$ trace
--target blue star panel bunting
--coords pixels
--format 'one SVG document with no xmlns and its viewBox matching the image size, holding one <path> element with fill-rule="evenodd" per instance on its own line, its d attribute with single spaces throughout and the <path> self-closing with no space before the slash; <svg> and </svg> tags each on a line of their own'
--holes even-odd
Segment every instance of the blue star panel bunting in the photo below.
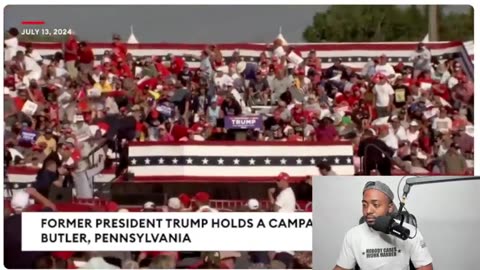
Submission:
<svg viewBox="0 0 480 270">
<path fill-rule="evenodd" d="M 310 166 L 315 165 L 320 162 L 325 162 L 329 164 L 338 166 L 347 165 L 352 165 L 352 156 L 287 156 L 283 157 L 273 156 L 237 157 L 235 156 L 210 156 L 206 157 L 198 156 L 136 156 L 134 157 L 130 157 L 130 166 L 134 167 L 137 166 L 217 166 L 271 166 Z"/>
</svg>

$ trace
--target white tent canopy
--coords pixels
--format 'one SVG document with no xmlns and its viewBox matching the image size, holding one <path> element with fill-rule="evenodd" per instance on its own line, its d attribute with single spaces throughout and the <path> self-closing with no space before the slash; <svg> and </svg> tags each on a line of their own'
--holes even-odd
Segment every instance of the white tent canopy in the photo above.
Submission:
<svg viewBox="0 0 480 270">
<path fill-rule="evenodd" d="M 289 45 L 288 44 L 288 43 L 284 37 L 282 33 L 282 28 L 280 25 L 279 32 L 279 33 L 277 37 L 275 38 L 281 40 L 283 46 Z"/>
<path fill-rule="evenodd" d="M 131 32 L 130 30 L 130 35 L 127 41 L 128 44 L 138 44 L 139 42 L 135 36 L 133 30 L 133 26 L 131 26 L 130 28 Z"/>
<path fill-rule="evenodd" d="M 424 38 L 423 37 L 422 43 L 429 43 L 430 41 L 428 32 Z"/>
</svg>

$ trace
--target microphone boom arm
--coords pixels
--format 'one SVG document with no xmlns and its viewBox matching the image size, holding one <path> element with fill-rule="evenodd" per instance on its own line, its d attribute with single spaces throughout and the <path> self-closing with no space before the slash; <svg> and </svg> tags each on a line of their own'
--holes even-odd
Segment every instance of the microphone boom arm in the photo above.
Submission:
<svg viewBox="0 0 480 270">
<path fill-rule="evenodd" d="M 410 191 L 412 186 L 417 185 L 432 184 L 437 183 L 452 182 L 457 181 L 480 180 L 480 176 L 427 176 L 423 177 L 413 177 L 407 179 L 403 189 L 403 195 L 400 199 L 400 203 L 398 212 L 401 213 L 405 205 L 407 197 Z M 403 215 L 400 224 L 402 226 L 404 222 Z"/>
<path fill-rule="evenodd" d="M 404 187 L 404 191 L 402 200 L 405 201 L 409 193 L 412 186 L 417 185 L 430 184 L 435 183 L 452 182 L 457 181 L 480 180 L 480 176 L 428 176 L 424 177 L 414 177 L 407 179 Z"/>
</svg>

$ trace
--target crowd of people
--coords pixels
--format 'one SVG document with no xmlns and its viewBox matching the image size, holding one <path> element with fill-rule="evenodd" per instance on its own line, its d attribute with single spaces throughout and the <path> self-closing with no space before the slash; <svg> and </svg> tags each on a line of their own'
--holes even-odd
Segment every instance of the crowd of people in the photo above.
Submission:
<svg viewBox="0 0 480 270">
<path fill-rule="evenodd" d="M 259 63 L 245 62 L 236 50 L 231 57 L 224 57 L 220 48 L 208 44 L 198 57 L 200 64 L 199 69 L 192 69 L 180 54 L 166 57 L 134 57 L 117 34 L 113 36 L 112 49 L 105 51 L 100 63 L 96 65 L 93 50 L 86 42 L 78 42 L 75 35 L 70 35 L 63 52 L 56 53 L 53 59 L 44 60 L 29 43 L 24 51 L 14 49 L 18 46 L 18 29 L 11 28 L 6 42 L 5 80 L 5 141 L 15 165 L 40 166 L 47 155 L 61 149 L 76 150 L 75 142 L 89 140 L 99 128 L 99 120 L 110 115 L 127 115 L 134 118 L 131 138 L 136 141 L 174 141 L 233 140 L 239 138 L 230 130 L 225 128 L 225 118 L 235 116 L 256 114 L 256 105 L 269 106 L 267 111 L 262 111 L 263 128 L 248 130 L 247 140 L 260 141 L 314 141 L 324 143 L 351 141 L 355 149 L 357 171 L 364 174 L 378 173 L 381 169 L 370 164 L 388 152 L 391 167 L 400 169 L 407 173 L 430 173 L 463 174 L 473 169 L 473 83 L 465 74 L 460 63 L 453 58 L 441 62 L 431 55 L 427 46 L 420 43 L 412 58 L 412 65 L 388 63 L 387 55 L 380 55 L 365 65 L 364 70 L 355 70 L 339 60 L 327 68 L 313 50 L 300 63 L 290 55 L 298 55 L 294 47 L 284 46 L 279 38 L 260 55 Z M 380 146 L 366 153 L 361 141 L 369 138 Z M 358 161 L 367 155 L 366 163 Z"/>
<path fill-rule="evenodd" d="M 221 48 L 207 44 L 197 57 L 200 63 L 200 68 L 190 68 L 183 55 L 140 57 L 131 54 L 119 35 L 113 35 L 111 50 L 106 50 L 99 64 L 88 42 L 78 40 L 75 35 L 69 36 L 63 51 L 58 51 L 52 59 L 43 59 L 31 44 L 25 44 L 25 50 L 19 50 L 19 30 L 10 28 L 5 42 L 4 85 L 5 166 L 24 166 L 42 168 L 30 194 L 54 208 L 46 199 L 50 186 L 72 187 L 77 170 L 93 174 L 103 168 L 92 168 L 84 157 L 98 146 L 113 123 L 104 120 L 115 116 L 127 140 L 168 142 L 185 141 L 233 140 L 240 138 L 232 130 L 225 128 L 225 120 L 229 117 L 262 114 L 263 127 L 247 130 L 246 141 L 306 141 L 324 143 L 351 142 L 354 148 L 356 169 L 359 174 L 390 174 L 397 169 L 406 174 L 473 174 L 473 81 L 468 78 L 459 62 L 454 59 L 440 61 L 431 55 L 427 45 L 419 44 L 412 57 L 412 64 L 389 64 L 387 55 L 379 55 L 359 71 L 338 60 L 327 68 L 313 50 L 303 60 L 294 47 L 283 44 L 278 38 L 260 54 L 258 63 L 246 62 L 237 50 L 230 56 L 223 56 Z M 70 265 L 76 260 L 93 267 L 102 266 L 137 268 L 171 266 L 188 257 L 184 254 L 144 253 L 129 254 L 121 263 L 108 257 L 90 253 L 57 253 L 36 257 L 35 263 L 46 268 Z M 256 267 L 304 267 L 311 264 L 311 253 L 270 253 L 259 254 L 249 254 L 249 261 Z M 238 260 L 244 256 L 215 252 L 192 256 L 197 260 L 213 269 Z M 296 211 L 294 192 L 277 195 L 273 189 L 265 193 L 276 211 Z M 185 196 L 171 198 L 165 209 L 175 211 L 185 206 Z M 318 164 L 321 175 L 336 175 L 329 164 Z M 112 151 L 106 150 L 96 158 L 102 161 L 108 161 Z M 197 194 L 195 204 L 203 202 L 208 194 Z M 266 107 L 266 111 L 256 111 L 257 106 Z M 277 200 L 286 200 L 287 206 L 280 205 Z M 18 220 L 10 218 L 12 224 L 18 224 Z M 145 210 L 151 209 L 153 205 L 147 204 Z M 196 207 L 208 208 L 208 203 Z"/>
</svg>

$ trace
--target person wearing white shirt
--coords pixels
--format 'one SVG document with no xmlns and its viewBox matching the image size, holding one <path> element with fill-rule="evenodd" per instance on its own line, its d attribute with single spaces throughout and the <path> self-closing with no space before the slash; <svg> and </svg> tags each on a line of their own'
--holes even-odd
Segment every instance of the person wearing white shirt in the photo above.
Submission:
<svg viewBox="0 0 480 270">
<path fill-rule="evenodd" d="M 452 119 L 447 116 L 447 112 L 445 107 L 442 107 L 440 110 L 439 116 L 435 118 L 434 119 L 432 125 L 432 129 L 437 132 L 441 133 L 445 133 L 452 129 Z"/>
<path fill-rule="evenodd" d="M 278 70 L 277 69 L 275 78 L 271 81 L 270 87 L 272 92 L 272 96 L 271 96 L 273 104 L 277 102 L 280 98 L 283 93 L 287 92 L 292 85 L 293 80 L 291 76 L 287 75 L 286 75 L 284 70 Z"/>
<path fill-rule="evenodd" d="M 268 197 L 271 205 L 273 205 L 273 211 L 277 212 L 290 213 L 295 212 L 296 208 L 296 198 L 293 189 L 289 185 L 289 180 L 290 176 L 285 172 L 281 172 L 276 178 L 277 182 L 277 186 L 280 191 L 275 199 L 274 194 L 277 188 L 270 188 L 268 191 Z M 293 256 L 296 253 L 293 251 L 276 251 L 276 253 L 285 253 L 289 254 Z"/>
<path fill-rule="evenodd" d="M 398 150 L 398 144 L 399 146 L 398 139 L 394 134 L 390 132 L 389 126 L 385 126 L 380 129 L 379 135 L 379 139 L 383 141 L 389 147 L 393 150 L 396 151 Z"/>
<path fill-rule="evenodd" d="M 210 207 L 209 205 L 203 205 L 201 206 L 200 206 L 196 212 L 218 212 L 218 210 Z"/>
<path fill-rule="evenodd" d="M 414 78 L 416 79 L 421 72 L 425 71 L 429 71 L 431 66 L 431 53 L 429 49 L 422 43 L 419 43 L 415 52 L 410 58 L 414 65 Z"/>
<path fill-rule="evenodd" d="M 449 140 L 442 140 L 437 149 L 436 153 L 438 157 L 441 157 L 447 153 L 450 148 L 451 144 Z"/>
<path fill-rule="evenodd" d="M 239 91 L 243 91 L 243 89 L 245 86 L 243 80 L 243 79 L 236 71 L 236 66 L 231 66 L 229 67 L 228 68 L 228 76 L 233 80 L 233 84 L 235 88 L 241 90 Z"/>
<path fill-rule="evenodd" d="M 381 75 L 379 83 L 376 84 L 373 89 L 375 105 L 376 106 L 378 118 L 389 116 L 390 110 L 393 103 L 393 99 L 394 91 L 391 85 L 387 81 L 387 76 Z"/>
<path fill-rule="evenodd" d="M 406 133 L 407 137 L 407 140 L 411 143 L 417 140 L 418 140 L 420 133 L 419 129 L 419 125 L 415 120 L 411 122 L 408 129 Z"/>
<path fill-rule="evenodd" d="M 334 270 L 339 270 L 354 269 L 357 264 L 361 270 L 406 270 L 410 269 L 410 261 L 417 270 L 433 270 L 433 260 L 420 230 L 411 225 L 405 223 L 403 226 L 408 228 L 411 232 L 415 232 L 415 235 L 406 240 L 402 240 L 390 234 L 386 234 L 373 229 L 376 219 L 383 216 L 392 216 L 395 212 L 394 195 L 390 188 L 385 184 L 379 181 L 369 181 L 365 186 L 363 190 L 362 210 L 364 222 L 350 229 L 346 234 Z"/>
<path fill-rule="evenodd" d="M 268 195 L 270 202 L 273 206 L 273 210 L 276 212 L 295 212 L 296 208 L 296 198 L 293 189 L 289 185 L 289 180 L 290 176 L 287 173 L 283 172 L 278 175 L 276 179 L 277 186 L 280 191 L 275 199 L 274 194 L 277 188 L 270 188 L 268 191 Z"/>
<path fill-rule="evenodd" d="M 25 56 L 32 58 L 34 61 L 41 64 L 43 60 L 43 58 L 38 51 L 33 49 L 32 45 L 30 43 L 26 45 L 25 52 Z"/>
<path fill-rule="evenodd" d="M 249 109 L 246 105 L 246 103 L 243 98 L 241 94 L 239 93 L 237 89 L 233 88 L 233 81 L 228 81 L 226 85 L 226 90 L 230 93 L 232 94 L 235 99 L 240 105 L 242 109 L 242 113 L 243 111 L 244 113 L 249 111 Z"/>
<path fill-rule="evenodd" d="M 452 76 L 447 80 L 447 85 L 449 89 L 451 89 L 455 87 L 459 82 L 459 81 L 456 77 Z"/>
<path fill-rule="evenodd" d="M 223 88 L 228 84 L 233 84 L 233 79 L 228 75 L 227 75 L 225 71 L 220 67 L 221 68 L 217 69 L 217 73 L 214 79 L 214 81 L 215 85 L 221 88 Z"/>
<path fill-rule="evenodd" d="M 390 79 L 394 78 L 396 73 L 393 67 L 393 66 L 388 63 L 387 62 L 387 58 L 385 54 L 383 54 L 379 57 L 378 62 L 378 63 L 375 67 L 376 74 L 377 73 L 379 73 L 384 75 L 389 79 Z"/>
<path fill-rule="evenodd" d="M 202 71 L 206 78 L 211 78 L 211 77 L 213 74 L 213 70 L 212 65 L 210 61 L 209 55 L 207 51 L 202 51 L 200 58 L 200 70 Z"/>
<path fill-rule="evenodd" d="M 5 61 L 11 61 L 15 56 L 19 50 L 23 52 L 24 48 L 19 46 L 19 42 L 18 38 L 19 32 L 17 28 L 10 28 L 7 33 L 7 36 L 5 37 L 4 46 L 4 56 Z"/>
<path fill-rule="evenodd" d="M 27 71 L 27 75 L 26 77 L 30 80 L 38 80 L 40 79 L 42 74 L 42 70 L 41 66 L 37 63 L 35 59 L 28 56 L 25 56 L 24 59 L 25 67 L 25 71 Z"/>
<path fill-rule="evenodd" d="M 443 64 L 439 64 L 437 68 L 435 69 L 432 67 L 431 73 L 433 78 L 439 81 L 440 84 L 446 84 L 449 79 L 451 76 L 450 72 L 447 69 L 445 65 L 445 64 L 441 63 Z"/>
<path fill-rule="evenodd" d="M 397 137 L 398 141 L 404 141 L 408 140 L 407 137 L 405 128 L 402 126 L 398 118 L 399 117 L 395 115 L 391 117 L 392 133 Z"/>
</svg>

